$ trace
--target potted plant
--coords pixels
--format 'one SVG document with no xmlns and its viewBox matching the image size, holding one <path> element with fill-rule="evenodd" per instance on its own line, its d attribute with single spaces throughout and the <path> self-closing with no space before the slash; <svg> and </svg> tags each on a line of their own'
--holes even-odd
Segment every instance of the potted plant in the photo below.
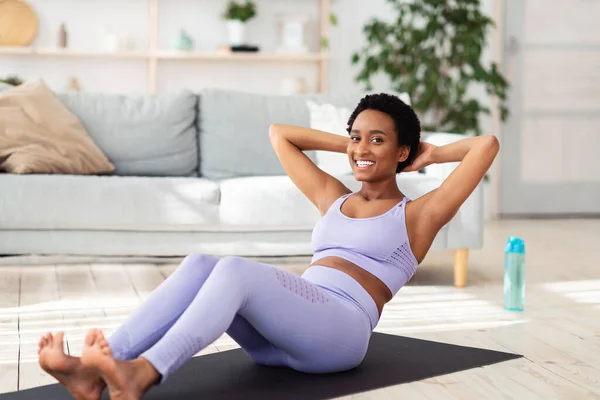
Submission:
<svg viewBox="0 0 600 400">
<path fill-rule="evenodd" d="M 246 0 L 245 2 L 239 2 L 232 0 L 230 0 L 227 5 L 222 17 L 226 20 L 229 40 L 229 44 L 232 46 L 237 46 L 245 44 L 245 27 L 247 22 L 256 16 L 256 7 L 254 1 L 250 0 Z"/>
<path fill-rule="evenodd" d="M 483 114 L 490 114 L 490 109 L 468 91 L 472 86 L 481 85 L 490 96 L 497 98 L 501 121 L 505 121 L 508 116 L 506 101 L 507 82 L 493 62 L 488 68 L 482 64 L 482 53 L 486 44 L 488 29 L 494 26 L 493 20 L 482 14 L 479 0 L 450 1 L 446 0 L 415 0 L 411 2 L 400 0 L 388 0 L 394 11 L 390 19 L 382 20 L 373 18 L 363 28 L 367 43 L 352 56 L 352 63 L 361 66 L 355 81 L 364 83 L 371 91 L 371 78 L 382 73 L 390 79 L 392 90 L 409 93 L 413 107 L 421 119 L 425 131 L 447 132 L 476 135 L 481 134 L 479 117 Z"/>
</svg>

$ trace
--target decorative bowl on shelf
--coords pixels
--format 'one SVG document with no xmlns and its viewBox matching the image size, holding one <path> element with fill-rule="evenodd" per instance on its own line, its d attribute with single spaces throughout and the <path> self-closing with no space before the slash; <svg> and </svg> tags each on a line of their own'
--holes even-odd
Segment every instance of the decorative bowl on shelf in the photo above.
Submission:
<svg viewBox="0 0 600 400">
<path fill-rule="evenodd" d="M 36 13 L 29 5 L 22 1 L 18 0 L 4 0 L 0 2 L 0 46 L 28 46 L 36 38 L 38 31 L 38 19 Z"/>
</svg>

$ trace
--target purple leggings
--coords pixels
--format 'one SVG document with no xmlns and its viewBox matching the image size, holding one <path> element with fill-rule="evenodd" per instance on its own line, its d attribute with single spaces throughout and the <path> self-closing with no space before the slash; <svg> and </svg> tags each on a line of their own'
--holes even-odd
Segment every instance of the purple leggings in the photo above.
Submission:
<svg viewBox="0 0 600 400">
<path fill-rule="evenodd" d="M 324 373 L 342 371 L 356 367 L 364 359 L 371 334 L 378 321 L 378 311 L 374 301 L 358 282 L 345 273 L 328 267 L 312 266 L 300 277 L 269 265 L 237 257 L 218 258 L 213 256 L 192 254 L 186 257 L 180 265 L 107 340 L 115 357 L 122 360 L 144 357 L 160 372 L 162 383 L 189 359 L 227 332 L 257 364 L 269 366 L 285 366 L 307 373 Z"/>
</svg>

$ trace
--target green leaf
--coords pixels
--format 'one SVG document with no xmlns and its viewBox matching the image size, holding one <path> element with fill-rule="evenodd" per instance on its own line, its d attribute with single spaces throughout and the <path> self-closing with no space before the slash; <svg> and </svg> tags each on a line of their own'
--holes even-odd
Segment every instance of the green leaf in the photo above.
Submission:
<svg viewBox="0 0 600 400">
<path fill-rule="evenodd" d="M 238 20 L 242 22 L 246 22 L 255 17 L 257 12 L 256 7 L 254 1 L 248 0 L 242 3 L 237 1 L 229 0 L 223 13 L 222 17 L 227 20 Z"/>
<path fill-rule="evenodd" d="M 509 84 L 494 62 L 488 68 L 482 64 L 482 54 L 489 38 L 490 28 L 494 27 L 493 21 L 481 12 L 481 0 L 462 0 L 458 1 L 438 0 L 387 0 L 392 12 L 385 19 L 371 18 L 362 28 L 365 44 L 353 54 L 352 63 L 360 68 L 354 80 L 369 85 L 373 78 L 382 74 L 389 80 L 389 87 L 400 92 L 408 92 L 411 96 L 413 109 L 419 116 L 427 116 L 427 120 L 423 119 L 423 125 L 461 133 L 481 133 L 480 117 L 492 111 L 477 99 L 466 98 L 472 86 L 481 85 L 489 95 L 498 99 L 498 107 L 502 120 L 508 119 L 507 96 Z"/>
<path fill-rule="evenodd" d="M 333 26 L 337 26 L 338 24 L 338 20 L 336 15 L 332 13 L 330 13 L 329 18 L 330 24 Z"/>
</svg>

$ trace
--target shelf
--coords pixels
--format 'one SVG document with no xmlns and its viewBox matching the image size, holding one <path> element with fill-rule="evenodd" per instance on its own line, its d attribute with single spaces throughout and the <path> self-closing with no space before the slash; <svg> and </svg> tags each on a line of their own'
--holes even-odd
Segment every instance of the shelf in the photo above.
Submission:
<svg viewBox="0 0 600 400">
<path fill-rule="evenodd" d="M 164 51 L 158 51 L 154 53 L 154 57 L 158 59 L 189 60 L 210 60 L 253 61 L 273 61 L 292 62 L 296 61 L 300 62 L 305 61 L 319 61 L 328 59 L 328 55 L 324 52 L 320 53 L 300 53 L 296 54 L 278 53 L 267 53 L 259 52 L 255 53 L 249 52 L 204 52 Z"/>
<path fill-rule="evenodd" d="M 120 51 L 116 52 L 98 51 L 87 51 L 67 49 L 53 48 L 13 47 L 0 47 L 0 55 L 12 55 L 35 56 L 81 58 L 109 58 L 132 59 L 150 59 L 185 60 L 260 61 L 303 62 L 321 61 L 328 58 L 327 53 L 301 53 L 297 54 L 277 53 L 263 53 L 217 52 L 177 51 L 161 50 L 152 52 L 144 51 Z"/>
<path fill-rule="evenodd" d="M 137 59 L 144 59 L 148 58 L 148 52 L 123 51 L 113 52 L 87 51 L 56 48 L 45 48 L 23 47 L 8 47 L 0 47 L 0 55 L 12 55 L 35 56 L 75 58 L 114 58 Z"/>
<path fill-rule="evenodd" d="M 224 62 L 303 63 L 314 63 L 310 67 L 317 67 L 317 91 L 322 92 L 327 92 L 328 70 L 330 56 L 328 51 L 319 51 L 308 53 L 293 54 L 273 52 L 257 52 L 253 53 L 231 52 L 220 49 L 213 51 L 189 51 L 163 50 L 159 49 L 159 0 L 146 0 L 148 8 L 148 47 L 153 50 L 129 51 L 118 51 L 114 52 L 89 50 L 67 49 L 52 47 L 38 47 L 34 44 L 26 47 L 12 47 L 0 46 L 0 58 L 9 56 L 34 58 L 47 58 L 111 60 L 142 60 L 147 72 L 147 92 L 154 95 L 157 91 L 159 76 L 159 63 L 164 62 Z M 330 4 L 332 0 L 318 0 L 318 36 L 322 38 L 329 38 L 330 10 Z"/>
</svg>

